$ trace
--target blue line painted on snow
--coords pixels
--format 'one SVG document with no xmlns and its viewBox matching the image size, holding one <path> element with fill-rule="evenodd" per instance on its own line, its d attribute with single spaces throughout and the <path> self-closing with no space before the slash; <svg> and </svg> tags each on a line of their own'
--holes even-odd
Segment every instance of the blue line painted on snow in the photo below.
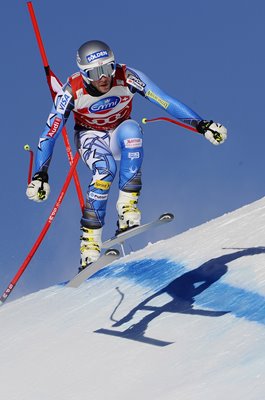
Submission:
<svg viewBox="0 0 265 400">
<path fill-rule="evenodd" d="M 239 318 L 244 318 L 250 321 L 254 321 L 265 325 L 265 298 L 257 293 L 250 292 L 246 290 L 230 286 L 226 284 L 218 283 L 209 288 L 206 293 L 203 293 L 196 298 L 196 304 L 202 306 L 216 309 L 220 308 L 224 309 L 229 310 L 230 313 Z"/>
<path fill-rule="evenodd" d="M 96 277 L 126 278 L 137 284 L 149 288 L 145 298 L 131 312 L 132 316 L 138 310 L 152 310 L 157 315 L 165 312 L 194 314 L 214 317 L 224 315 L 228 313 L 240 318 L 244 318 L 250 321 L 254 321 L 261 324 L 265 324 L 264 296 L 255 293 L 223 283 L 219 280 L 228 272 L 228 263 L 242 256 L 250 256 L 264 252 L 264 248 L 255 248 L 237 251 L 231 254 L 222 256 L 208 261 L 197 268 L 188 271 L 184 266 L 166 259 L 155 260 L 151 259 L 145 259 L 129 263 L 111 266 L 99 272 Z M 167 294 L 170 300 L 165 304 L 155 307 L 147 304 L 154 299 L 158 299 L 161 294 Z"/>
</svg>

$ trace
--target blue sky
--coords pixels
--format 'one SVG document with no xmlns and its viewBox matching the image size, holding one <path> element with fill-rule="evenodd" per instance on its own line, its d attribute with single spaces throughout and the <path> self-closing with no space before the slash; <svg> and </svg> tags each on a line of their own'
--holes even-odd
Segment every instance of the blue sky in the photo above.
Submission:
<svg viewBox="0 0 265 400">
<path fill-rule="evenodd" d="M 224 146 L 214 147 L 201 136 L 164 122 L 145 125 L 145 158 L 143 168 L 143 188 L 140 203 L 143 223 L 166 211 L 174 212 L 176 219 L 172 224 L 131 241 L 132 249 L 136 250 L 149 242 L 174 235 L 230 211 L 264 196 L 264 130 L 263 125 L 264 103 L 264 28 L 265 4 L 261 0 L 249 1 L 209 0 L 182 2 L 166 1 L 158 5 L 137 0 L 125 7 L 123 1 L 88 2 L 83 0 L 67 1 L 35 1 L 33 3 L 50 66 L 63 82 L 76 70 L 75 57 L 77 48 L 88 39 L 99 39 L 109 43 L 116 55 L 117 61 L 141 70 L 166 92 L 187 104 L 204 118 L 221 122 L 227 127 L 229 136 Z M 10 0 L 2 6 L 1 41 L 2 108 L 1 197 L 1 232 L 0 289 L 4 290 L 22 263 L 41 230 L 54 205 L 68 171 L 68 163 L 62 138 L 58 139 L 49 172 L 52 191 L 48 201 L 42 204 L 35 204 L 27 200 L 25 194 L 28 169 L 28 155 L 22 148 L 28 142 L 34 150 L 51 108 L 51 100 L 33 30 L 25 1 Z M 79 231 L 80 209 L 72 183 L 61 208 L 43 243 L 18 285 L 13 297 L 36 290 L 74 275 L 79 263 Z M 137 95 L 134 101 L 133 117 L 139 122 L 144 117 L 168 116 L 164 111 Z M 104 239 L 114 234 L 116 221 L 117 179 L 113 186 L 109 200 Z M 84 194 L 91 175 L 80 161 L 78 168 Z M 66 126 L 74 150 L 72 116 Z"/>
</svg>

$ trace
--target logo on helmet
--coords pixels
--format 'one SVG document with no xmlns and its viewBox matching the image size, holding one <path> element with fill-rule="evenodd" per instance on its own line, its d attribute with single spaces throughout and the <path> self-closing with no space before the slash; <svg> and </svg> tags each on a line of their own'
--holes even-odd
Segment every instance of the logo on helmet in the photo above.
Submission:
<svg viewBox="0 0 265 400">
<path fill-rule="evenodd" d="M 117 106 L 120 102 L 120 98 L 116 96 L 110 96 L 95 103 L 90 106 L 89 111 L 92 113 L 104 113 L 107 111 L 112 109 Z"/>
<path fill-rule="evenodd" d="M 87 56 L 86 57 L 86 58 L 88 62 L 89 63 L 93 62 L 93 61 L 98 59 L 101 58 L 108 57 L 109 55 L 108 51 L 106 50 L 101 50 L 103 51 L 95 52 Z"/>
</svg>

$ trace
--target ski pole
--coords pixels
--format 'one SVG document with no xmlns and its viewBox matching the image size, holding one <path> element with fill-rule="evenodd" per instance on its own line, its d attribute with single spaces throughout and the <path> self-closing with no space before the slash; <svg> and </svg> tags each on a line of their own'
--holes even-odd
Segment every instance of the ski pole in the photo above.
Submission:
<svg viewBox="0 0 265 400">
<path fill-rule="evenodd" d="M 29 168 L 28 173 L 28 181 L 27 179 L 28 184 L 30 184 L 32 177 L 33 161 L 34 155 L 32 150 L 31 150 L 29 145 L 27 144 L 25 145 L 24 146 L 24 150 L 29 152 L 30 156 Z"/>
<path fill-rule="evenodd" d="M 62 87 L 62 84 L 58 78 L 54 74 L 51 70 L 49 65 L 48 60 L 43 43 L 37 21 L 34 10 L 33 5 L 31 1 L 27 2 L 28 9 L 39 49 L 47 80 L 48 86 L 49 86 L 52 98 L 54 99 L 56 95 L 56 91 L 55 86 Z M 70 142 L 68 137 L 67 132 L 65 127 L 63 127 L 62 132 L 65 146 L 70 166 L 72 165 L 73 161 L 73 157 Z M 73 172 L 74 180 L 77 193 L 81 209 L 82 211 L 84 207 L 84 200 L 78 175 L 76 171 Z"/>
<path fill-rule="evenodd" d="M 159 117 L 151 119 L 144 118 L 142 119 L 142 123 L 145 124 L 150 122 L 163 121 L 171 122 L 172 123 L 180 126 L 188 130 L 192 131 L 196 133 L 200 133 L 193 127 L 188 125 L 181 122 L 177 120 L 165 117 Z"/>
<path fill-rule="evenodd" d="M 27 256 L 14 277 L 11 281 L 6 289 L 0 298 L 0 306 L 6 301 L 8 297 L 11 293 L 25 270 L 43 240 L 55 217 L 62 202 L 67 190 L 79 159 L 79 153 L 76 154 L 61 191 L 53 208 L 42 230 Z"/>
</svg>

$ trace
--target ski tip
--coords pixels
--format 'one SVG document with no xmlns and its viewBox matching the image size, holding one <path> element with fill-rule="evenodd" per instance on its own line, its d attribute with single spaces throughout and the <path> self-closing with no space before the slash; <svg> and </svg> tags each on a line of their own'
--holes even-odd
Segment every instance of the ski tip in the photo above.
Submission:
<svg viewBox="0 0 265 400">
<path fill-rule="evenodd" d="M 174 214 L 170 213 L 166 213 L 162 214 L 159 218 L 160 221 L 164 220 L 163 221 L 169 220 L 168 221 L 168 222 L 173 220 L 174 218 Z"/>
<path fill-rule="evenodd" d="M 107 249 L 104 254 L 108 256 L 111 256 L 118 257 L 120 254 L 119 250 L 115 249 Z"/>
</svg>

